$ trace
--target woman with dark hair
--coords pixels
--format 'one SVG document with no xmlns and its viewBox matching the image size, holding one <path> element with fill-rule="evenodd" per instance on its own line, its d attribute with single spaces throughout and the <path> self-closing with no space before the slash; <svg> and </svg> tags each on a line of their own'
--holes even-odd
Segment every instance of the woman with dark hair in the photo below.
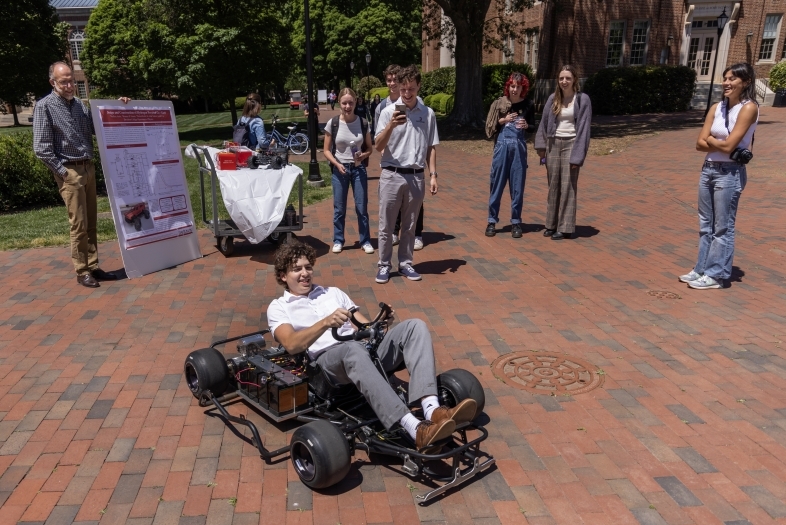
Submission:
<svg viewBox="0 0 786 525">
<path fill-rule="evenodd" d="M 344 234 L 348 193 L 351 185 L 353 191 L 361 248 L 368 254 L 373 254 L 375 250 L 371 244 L 368 209 L 368 178 L 365 164 L 372 151 L 371 137 L 365 117 L 358 117 L 355 111 L 356 94 L 351 88 L 343 88 L 338 95 L 340 114 L 326 123 L 323 151 L 325 157 L 332 165 L 332 184 L 334 199 L 334 214 L 333 219 L 334 229 L 332 253 L 340 253 L 343 249 L 345 238 Z"/>
<path fill-rule="evenodd" d="M 697 264 L 689 273 L 678 278 L 693 289 L 709 289 L 722 288 L 731 275 L 734 250 L 736 215 L 741 194 L 747 182 L 746 164 L 752 157 L 751 148 L 759 114 L 755 90 L 755 72 L 749 63 L 739 63 L 726 68 L 723 73 L 723 100 L 713 106 L 708 113 L 696 144 L 697 151 L 707 152 L 700 177 L 698 193 L 699 245 Z"/>
<path fill-rule="evenodd" d="M 490 175 L 490 194 L 488 212 L 488 224 L 484 234 L 489 237 L 496 235 L 495 226 L 499 221 L 499 208 L 505 185 L 510 185 L 512 237 L 517 238 L 522 237 L 521 216 L 527 165 L 526 138 L 526 129 L 534 129 L 534 103 L 526 98 L 529 88 L 529 82 L 526 76 L 514 71 L 505 84 L 503 96 L 493 103 L 487 116 L 486 131 L 488 138 L 494 138 L 495 142 Z"/>
<path fill-rule="evenodd" d="M 238 125 L 245 125 L 248 130 L 248 142 L 247 146 L 252 149 L 264 149 L 268 148 L 270 141 L 266 134 L 263 120 L 258 115 L 262 108 L 262 100 L 260 95 L 256 93 L 250 93 L 245 102 L 241 118 L 238 121 Z"/>
<path fill-rule="evenodd" d="M 580 92 L 578 75 L 572 65 L 566 65 L 561 68 L 555 93 L 548 98 L 535 140 L 535 148 L 540 158 L 540 163 L 546 165 L 549 188 L 544 236 L 549 236 L 554 240 L 560 240 L 571 237 L 575 231 L 577 186 L 579 171 L 585 160 L 589 145 L 592 114 L 591 102 L 589 96 Z"/>
<path fill-rule="evenodd" d="M 357 99 L 354 111 L 356 115 L 365 119 L 368 121 L 369 119 L 368 107 L 366 104 L 363 96 L 359 95 Z"/>
</svg>

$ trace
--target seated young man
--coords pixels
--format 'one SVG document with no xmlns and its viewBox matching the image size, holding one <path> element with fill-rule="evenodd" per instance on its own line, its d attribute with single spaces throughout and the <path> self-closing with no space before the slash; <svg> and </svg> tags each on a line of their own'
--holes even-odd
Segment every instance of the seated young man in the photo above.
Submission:
<svg viewBox="0 0 786 525">
<path fill-rule="evenodd" d="M 410 374 L 409 401 L 420 400 L 426 420 L 420 421 L 415 417 L 375 367 L 363 343 L 358 341 L 337 342 L 332 336 L 331 329 L 336 327 L 340 335 L 352 334 L 349 309 L 356 306 L 345 293 L 336 287 L 322 287 L 311 282 L 317 254 L 312 247 L 301 243 L 283 245 L 275 255 L 276 280 L 285 288 L 283 296 L 272 301 L 267 310 L 268 323 L 274 338 L 291 354 L 308 351 L 310 358 L 318 363 L 331 382 L 336 385 L 353 383 L 364 396 L 387 430 L 398 423 L 410 434 L 419 450 L 451 435 L 458 423 L 469 421 L 475 415 L 476 403 L 473 399 L 464 400 L 452 409 L 440 406 L 438 401 L 432 340 L 425 323 L 417 319 L 406 320 L 388 330 L 377 352 L 386 371 L 393 371 L 403 360 Z M 363 316 L 355 312 L 355 318 L 365 324 L 369 321 Z"/>
</svg>

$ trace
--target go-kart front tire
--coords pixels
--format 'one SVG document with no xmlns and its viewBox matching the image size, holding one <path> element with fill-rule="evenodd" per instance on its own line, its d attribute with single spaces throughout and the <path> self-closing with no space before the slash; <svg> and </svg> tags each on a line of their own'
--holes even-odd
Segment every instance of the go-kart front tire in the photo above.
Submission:
<svg viewBox="0 0 786 525">
<path fill-rule="evenodd" d="M 229 371 L 226 362 L 221 352 L 213 348 L 204 348 L 192 352 L 187 356 L 184 366 L 184 372 L 187 384 L 194 397 L 201 400 L 205 393 L 209 392 L 215 397 L 219 397 L 225 393 L 228 387 Z"/>
<path fill-rule="evenodd" d="M 290 455 L 295 470 L 303 483 L 313 489 L 326 488 L 341 482 L 350 470 L 350 451 L 348 442 L 345 436 L 335 425 L 325 420 L 319 420 L 308 423 L 294 431 L 291 441 Z"/>
<path fill-rule="evenodd" d="M 477 410 L 472 420 L 478 417 L 482 412 L 485 405 L 485 394 L 481 384 L 475 376 L 469 371 L 462 369 L 452 369 L 437 376 L 437 382 L 439 399 L 441 404 L 452 408 L 465 399 L 470 398 L 475 400 L 477 405 Z"/>
</svg>

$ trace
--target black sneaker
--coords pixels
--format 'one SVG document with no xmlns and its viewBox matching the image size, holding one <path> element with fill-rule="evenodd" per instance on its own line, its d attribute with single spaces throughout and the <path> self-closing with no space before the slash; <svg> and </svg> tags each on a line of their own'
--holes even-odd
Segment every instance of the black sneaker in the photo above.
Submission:
<svg viewBox="0 0 786 525">
<path fill-rule="evenodd" d="M 493 223 L 488 223 L 487 227 L 485 231 L 485 236 L 490 237 L 492 237 L 496 235 L 495 228 L 495 224 Z"/>
<path fill-rule="evenodd" d="M 512 230 L 511 230 L 513 239 L 514 238 L 521 238 L 523 233 L 522 230 L 521 224 L 516 223 L 518 224 L 512 224 Z"/>
</svg>

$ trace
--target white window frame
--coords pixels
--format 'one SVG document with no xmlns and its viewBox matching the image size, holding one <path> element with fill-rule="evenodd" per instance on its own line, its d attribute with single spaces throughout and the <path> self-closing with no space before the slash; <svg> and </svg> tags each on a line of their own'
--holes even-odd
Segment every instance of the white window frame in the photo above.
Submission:
<svg viewBox="0 0 786 525">
<path fill-rule="evenodd" d="M 76 81 L 77 95 L 78 97 L 82 99 L 86 99 L 88 96 L 87 87 L 87 83 L 84 81 L 78 80 L 80 81 Z"/>
<path fill-rule="evenodd" d="M 612 20 L 609 24 L 609 29 L 607 33 L 607 49 L 606 54 L 605 67 L 620 67 L 624 65 L 625 47 L 627 24 L 625 20 Z M 620 43 L 619 62 L 615 64 L 609 64 L 609 55 L 611 48 L 611 33 L 615 24 L 622 24 L 622 33 Z"/>
<path fill-rule="evenodd" d="M 81 55 L 84 49 L 84 42 L 86 39 L 84 31 L 79 29 L 74 29 L 70 34 L 68 39 L 69 41 L 69 46 L 71 53 L 73 61 L 81 60 Z"/>
<path fill-rule="evenodd" d="M 639 20 L 634 20 L 630 54 L 630 65 L 640 65 L 642 66 L 647 64 L 647 58 L 651 25 L 650 19 L 641 19 Z M 633 62 L 636 43 L 634 41 L 638 24 L 646 24 L 646 27 L 644 37 L 644 43 L 641 56 L 641 62 L 635 63 Z"/>
<path fill-rule="evenodd" d="M 762 39 L 757 56 L 757 63 L 775 63 L 777 54 L 780 34 L 784 17 L 782 13 L 768 13 L 765 17 L 765 22 L 762 31 Z M 768 39 L 766 36 L 767 20 L 772 17 L 779 17 L 775 29 L 770 33 L 774 36 Z M 770 53 L 770 58 L 761 58 L 762 49 L 765 44 L 765 40 L 772 40 L 772 45 Z"/>
<path fill-rule="evenodd" d="M 513 37 L 509 37 L 506 42 L 503 46 L 502 53 L 502 63 L 505 64 L 515 62 L 515 41 Z"/>
<path fill-rule="evenodd" d="M 538 67 L 539 40 L 539 28 L 535 28 L 532 33 L 531 47 L 530 51 L 531 53 L 531 60 L 530 65 L 533 72 L 536 72 Z"/>
</svg>

